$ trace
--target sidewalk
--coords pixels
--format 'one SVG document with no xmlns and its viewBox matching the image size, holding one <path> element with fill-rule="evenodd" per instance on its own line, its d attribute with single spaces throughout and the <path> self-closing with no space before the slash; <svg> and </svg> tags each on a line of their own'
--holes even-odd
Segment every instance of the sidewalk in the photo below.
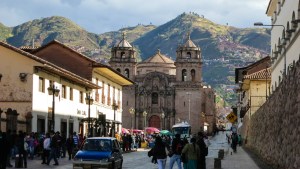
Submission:
<svg viewBox="0 0 300 169">
<path fill-rule="evenodd" d="M 235 154 L 233 151 L 230 147 L 231 146 L 227 143 L 228 144 L 222 144 L 223 148 L 225 152 L 223 161 L 222 159 L 221 161 L 221 165 L 222 169 L 271 169 L 271 167 L 262 162 L 262 160 L 254 154 L 249 151 L 250 150 L 245 149 L 242 147 L 237 146 L 237 151 Z M 216 153 L 214 153 L 214 157 L 209 155 L 206 159 L 206 161 L 207 169 L 214 169 L 214 158 L 218 158 Z M 225 135 L 225 137 L 227 136 L 223 133 L 218 135 L 211 139 L 211 141 L 215 141 L 220 143 L 220 140 L 224 138 Z M 215 149 L 213 148 L 218 149 L 218 147 L 210 147 L 208 148 Z"/>
</svg>

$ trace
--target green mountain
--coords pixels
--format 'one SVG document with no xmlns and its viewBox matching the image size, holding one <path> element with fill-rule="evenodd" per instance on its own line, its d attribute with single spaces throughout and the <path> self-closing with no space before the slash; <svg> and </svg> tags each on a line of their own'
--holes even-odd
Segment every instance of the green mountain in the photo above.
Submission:
<svg viewBox="0 0 300 169">
<path fill-rule="evenodd" d="M 88 49 L 92 50 L 98 47 L 98 35 L 90 33 L 83 29 L 79 26 L 70 20 L 63 17 L 54 16 L 52 17 L 40 19 L 36 19 L 32 21 L 27 22 L 13 28 L 12 31 L 13 36 L 7 39 L 7 42 L 14 45 L 19 47 L 22 46 L 30 46 L 34 45 L 39 46 L 47 43 L 55 39 L 67 45 L 74 46 L 74 47 L 79 46 L 83 46 Z"/>
<path fill-rule="evenodd" d="M 0 24 L 0 41 L 4 41 L 9 37 L 13 35 L 11 33 L 12 29 L 8 27 L 7 27 L 1 23 Z"/>
<path fill-rule="evenodd" d="M 230 102 L 233 97 L 233 92 L 227 92 L 232 90 L 234 82 L 234 69 L 237 67 L 242 67 L 248 64 L 268 55 L 270 48 L 270 29 L 237 28 L 230 26 L 217 24 L 195 13 L 183 13 L 174 19 L 160 26 L 148 25 L 139 25 L 101 34 L 100 35 L 88 32 L 67 18 L 56 16 L 33 20 L 11 28 L 7 27 L 0 23 L 0 39 L 18 47 L 23 46 L 40 46 L 49 42 L 55 39 L 90 57 L 100 61 L 106 61 L 110 58 L 111 47 L 117 43 L 122 37 L 122 33 L 126 33 L 126 39 L 134 46 L 137 51 L 138 60 L 143 60 L 153 55 L 159 48 L 162 53 L 176 59 L 176 48 L 185 42 L 188 33 L 195 44 L 201 48 L 203 60 L 203 81 L 217 89 L 216 91 L 226 91 L 226 101 Z"/>
<path fill-rule="evenodd" d="M 126 35 L 126 40 L 130 42 L 131 43 L 135 40 L 139 38 L 146 33 L 156 28 L 156 26 L 152 25 L 138 25 L 134 27 L 129 27 L 118 30 L 120 31 L 115 31 L 104 33 L 100 35 L 99 34 L 100 43 L 99 43 L 101 51 L 102 51 L 102 56 L 107 56 L 105 57 L 110 58 L 111 52 L 110 54 L 111 48 L 111 47 L 115 45 L 121 38 L 122 40 L 122 33 L 125 33 Z M 138 52 L 138 58 L 140 58 L 139 55 L 140 52 Z"/>
</svg>

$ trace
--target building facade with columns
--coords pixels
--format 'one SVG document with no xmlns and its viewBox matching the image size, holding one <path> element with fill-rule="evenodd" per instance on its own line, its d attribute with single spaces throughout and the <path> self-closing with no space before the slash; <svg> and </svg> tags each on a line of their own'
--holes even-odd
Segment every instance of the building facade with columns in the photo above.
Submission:
<svg viewBox="0 0 300 169">
<path fill-rule="evenodd" d="M 0 102 L 1 116 L 1 130 L 22 130 L 28 132 L 46 132 L 52 129 L 52 111 L 54 107 L 54 119 L 55 123 L 54 130 L 67 134 L 74 131 L 83 134 L 87 135 L 88 131 L 88 121 L 92 130 L 89 132 L 99 135 L 107 135 L 113 131 L 111 129 L 114 123 L 116 132 L 121 130 L 122 114 L 121 102 L 123 85 L 131 85 L 132 82 L 113 69 L 105 65 L 100 64 L 89 58 L 56 41 L 53 41 L 46 45 L 36 49 L 19 49 L 5 43 L 1 43 L 0 66 L 1 81 L 0 92 L 1 90 Z M 105 125 L 101 126 L 97 129 L 94 127 L 96 119 L 98 119 L 99 115 L 105 115 Z M 60 91 L 58 96 L 49 95 L 47 88 L 53 86 Z M 9 123 L 13 121 L 16 123 Z"/>
<path fill-rule="evenodd" d="M 266 13 L 271 19 L 271 25 L 275 25 L 271 29 L 271 45 L 272 75 L 272 89 L 275 90 L 285 75 L 288 71 L 289 67 L 295 62 L 299 60 L 300 54 L 300 48 L 299 50 L 300 42 L 300 37 L 299 39 L 300 31 L 300 0 L 270 0 Z"/>
<path fill-rule="evenodd" d="M 210 109 L 205 109 L 206 101 L 204 95 L 204 89 L 202 83 L 202 62 L 201 49 L 193 43 L 189 36 L 184 44 L 179 46 L 176 51 L 177 55 L 175 62 L 169 57 L 163 54 L 159 50 L 150 57 L 138 63 L 136 62 L 135 50 L 131 44 L 127 41 L 123 34 L 123 39 L 114 46 L 111 51 L 112 55 L 109 64 L 115 69 L 136 83 L 135 85 L 123 87 L 123 127 L 130 128 L 143 129 L 146 127 L 155 127 L 161 129 L 166 129 L 170 130 L 175 123 L 185 121 L 191 124 L 193 133 L 204 130 L 205 115 L 211 114 L 215 117 L 215 103 L 212 105 L 214 108 Z M 212 119 L 209 125 L 213 125 Z M 206 89 L 212 91 L 212 89 Z"/>
</svg>

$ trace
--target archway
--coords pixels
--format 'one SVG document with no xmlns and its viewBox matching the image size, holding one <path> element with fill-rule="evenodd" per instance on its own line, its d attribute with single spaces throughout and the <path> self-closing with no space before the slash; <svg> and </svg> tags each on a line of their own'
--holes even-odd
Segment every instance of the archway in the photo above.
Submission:
<svg viewBox="0 0 300 169">
<path fill-rule="evenodd" d="M 154 115 L 150 117 L 149 120 L 149 127 L 161 128 L 160 127 L 160 123 L 161 121 L 159 116 L 155 115 Z"/>
</svg>

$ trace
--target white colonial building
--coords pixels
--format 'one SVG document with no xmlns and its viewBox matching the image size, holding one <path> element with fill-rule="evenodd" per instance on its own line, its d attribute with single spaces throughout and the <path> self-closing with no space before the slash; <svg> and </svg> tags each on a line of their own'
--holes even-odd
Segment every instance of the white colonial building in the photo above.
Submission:
<svg viewBox="0 0 300 169">
<path fill-rule="evenodd" d="M 273 90 L 278 86 L 283 77 L 288 71 L 289 66 L 291 66 L 293 62 L 299 59 L 300 50 L 299 45 L 300 47 L 300 39 L 298 38 L 300 33 L 300 25 L 299 27 L 300 19 L 300 0 L 270 0 L 266 13 L 267 15 L 271 17 L 271 25 L 273 25 L 271 31 L 271 48 L 272 70 L 272 86 Z"/>
<path fill-rule="evenodd" d="M 91 132 L 98 135 L 106 135 L 111 132 L 112 124 L 115 124 L 116 131 L 120 131 L 122 122 L 122 109 L 121 105 L 122 91 L 122 86 L 133 84 L 130 80 L 124 77 L 113 69 L 105 65 L 100 64 L 89 58 L 56 41 L 53 41 L 42 47 L 35 49 L 20 49 L 2 42 L 0 42 L 0 110 L 1 113 L 0 126 L 2 131 L 12 130 L 31 132 L 46 132 L 53 129 L 53 114 L 54 116 L 54 130 L 66 134 L 74 132 L 84 134 L 88 134 L 88 121 L 90 121 Z M 54 86 L 54 90 L 59 89 L 58 96 L 52 95 L 47 89 Z M 102 126 L 95 127 L 100 115 L 102 118 L 104 114 L 104 121 Z M 90 105 L 88 99 L 90 95 Z"/>
</svg>

